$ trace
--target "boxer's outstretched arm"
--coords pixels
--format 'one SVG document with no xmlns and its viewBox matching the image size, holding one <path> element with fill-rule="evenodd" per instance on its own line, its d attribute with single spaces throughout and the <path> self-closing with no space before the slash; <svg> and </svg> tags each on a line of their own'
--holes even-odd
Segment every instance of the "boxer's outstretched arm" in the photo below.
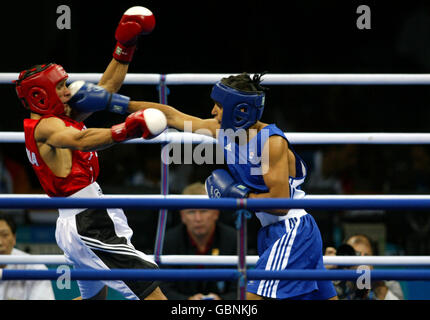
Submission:
<svg viewBox="0 0 430 320">
<path fill-rule="evenodd" d="M 114 93 L 118 92 L 122 85 L 128 70 L 128 65 L 132 60 L 136 47 L 136 43 L 140 35 L 151 33 L 155 26 L 155 19 L 152 13 L 149 9 L 140 6 L 136 6 L 127 10 L 122 17 L 115 32 L 115 38 L 117 41 L 113 54 L 113 58 L 106 69 L 98 85 L 104 88 L 110 93 Z M 83 121 L 90 116 L 93 112 L 85 112 L 73 110 L 72 118 L 78 121 Z"/>
<path fill-rule="evenodd" d="M 175 128 L 182 131 L 185 129 L 191 128 L 193 133 L 198 130 L 202 134 L 206 134 L 213 137 L 216 137 L 217 129 L 219 129 L 220 125 L 217 120 L 213 118 L 207 119 L 203 119 L 186 114 L 170 106 L 162 104 L 152 102 L 136 101 L 130 101 L 128 108 L 128 112 L 135 112 L 139 110 L 150 108 L 158 109 L 164 113 L 166 117 L 168 126 Z"/>
<path fill-rule="evenodd" d="M 119 23 L 115 32 L 115 38 L 117 41 L 113 54 L 113 58 L 104 73 L 98 85 L 103 87 L 108 91 L 115 94 L 121 87 L 128 70 L 128 66 L 132 59 L 135 51 L 138 38 L 142 35 L 151 33 L 155 26 L 155 19 L 151 11 L 145 7 L 135 6 L 125 11 Z"/>
<path fill-rule="evenodd" d="M 126 75 L 128 71 L 129 64 L 119 62 L 118 60 L 112 59 L 105 71 L 101 79 L 98 84 L 100 86 L 105 88 L 108 92 L 113 93 L 118 92 L 122 85 Z"/>
<path fill-rule="evenodd" d="M 156 110 L 150 109 L 133 113 L 127 117 L 125 122 L 108 128 L 92 128 L 81 130 L 68 126 L 59 118 L 53 117 L 42 119 L 36 128 L 34 137 L 37 143 L 53 148 L 79 150 L 87 152 L 90 151 L 95 151 L 107 148 L 115 143 L 141 137 L 148 138 L 152 138 L 158 135 L 165 130 L 167 121 L 163 113 Z"/>
<path fill-rule="evenodd" d="M 58 118 L 54 117 L 41 120 L 35 131 L 35 139 L 37 143 L 41 143 L 52 148 L 67 149 L 87 151 L 94 151 L 104 149 L 115 143 L 112 137 L 111 130 L 110 128 L 91 128 L 84 130 L 79 130 L 75 128 L 66 126 L 64 122 Z"/>
</svg>

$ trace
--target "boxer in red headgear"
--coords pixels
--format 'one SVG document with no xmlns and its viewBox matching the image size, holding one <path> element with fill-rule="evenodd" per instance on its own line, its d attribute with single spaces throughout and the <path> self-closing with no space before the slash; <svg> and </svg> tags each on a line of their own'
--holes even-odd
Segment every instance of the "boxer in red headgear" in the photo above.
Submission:
<svg viewBox="0 0 430 320">
<path fill-rule="evenodd" d="M 151 108 L 133 113 L 126 118 L 125 122 L 109 128 L 86 128 L 83 122 L 92 112 L 105 109 L 119 113 L 132 112 L 128 107 L 130 99 L 117 93 L 123 82 L 139 35 L 150 32 L 154 26 L 154 18 L 148 9 L 141 7 L 135 7 L 123 16 L 116 32 L 117 45 L 112 60 L 103 75 L 98 85 L 88 84 L 81 82 L 71 88 L 66 86 L 68 75 L 61 66 L 53 63 L 36 66 L 20 73 L 19 78 L 15 81 L 17 94 L 22 103 L 30 112 L 30 117 L 24 120 L 25 143 L 28 158 L 46 193 L 52 197 L 103 197 L 102 191 L 96 181 L 99 171 L 97 151 L 129 139 L 142 137 L 149 138 L 160 134 L 166 127 L 166 118 L 162 112 Z M 56 232 L 57 243 L 64 252 L 67 260 L 77 268 L 104 269 L 132 268 L 147 269 L 157 269 L 157 265 L 143 253 L 135 249 L 131 242 L 132 231 L 128 225 L 122 209 L 89 210 L 85 209 L 59 209 Z M 155 281 L 78 281 L 82 299 L 105 299 L 108 285 L 123 294 L 127 299 L 166 299 Z"/>
<path fill-rule="evenodd" d="M 25 107 L 33 112 L 44 115 L 46 114 L 63 115 L 65 111 L 63 103 L 56 92 L 57 85 L 62 85 L 67 80 L 68 76 L 62 66 L 51 63 L 50 64 L 38 66 L 29 70 L 24 71 L 20 73 L 19 78 L 15 83 L 18 96 L 21 100 Z"/>
</svg>

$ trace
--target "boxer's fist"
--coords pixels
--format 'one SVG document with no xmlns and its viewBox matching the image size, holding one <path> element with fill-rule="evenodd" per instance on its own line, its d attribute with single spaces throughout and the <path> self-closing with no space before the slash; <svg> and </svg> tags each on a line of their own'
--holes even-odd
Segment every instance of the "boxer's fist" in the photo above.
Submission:
<svg viewBox="0 0 430 320">
<path fill-rule="evenodd" d="M 239 198 L 247 198 L 251 190 L 244 185 L 236 182 L 226 170 L 222 169 L 218 169 L 213 171 L 211 175 L 206 179 L 205 184 L 206 192 L 210 198 L 222 198 L 226 197 Z"/>
<path fill-rule="evenodd" d="M 136 6 L 128 9 L 124 14 L 120 21 L 115 33 L 115 37 L 117 41 L 113 56 L 116 60 L 123 62 L 131 62 L 136 46 L 137 39 L 141 35 L 151 33 L 155 26 L 155 17 L 149 9 L 140 6 Z"/>
<path fill-rule="evenodd" d="M 119 142 L 124 141 L 130 139 L 141 137 L 148 139 L 152 138 L 158 135 L 164 131 L 167 125 L 167 121 L 165 115 L 160 111 L 156 109 L 149 108 L 147 109 L 138 111 L 132 114 L 127 117 L 125 122 L 114 126 L 111 129 L 112 137 L 114 141 Z"/>
<path fill-rule="evenodd" d="M 155 26 L 155 20 L 154 16 L 150 10 L 144 7 L 135 6 L 127 10 L 120 21 L 115 33 L 115 37 L 122 45 L 127 46 L 131 46 L 135 45 L 137 40 L 138 36 L 151 33 Z"/>
<path fill-rule="evenodd" d="M 67 103 L 74 109 L 84 113 L 106 110 L 117 113 L 124 114 L 127 110 L 130 98 L 116 93 L 111 93 L 102 87 L 91 83 L 80 80 L 74 82 L 68 87 L 71 93 L 71 98 Z"/>
</svg>

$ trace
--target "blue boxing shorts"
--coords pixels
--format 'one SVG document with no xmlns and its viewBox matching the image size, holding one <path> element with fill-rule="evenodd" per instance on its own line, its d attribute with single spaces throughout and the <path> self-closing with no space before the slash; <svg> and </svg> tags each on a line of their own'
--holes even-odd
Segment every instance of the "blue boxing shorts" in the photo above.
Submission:
<svg viewBox="0 0 430 320">
<path fill-rule="evenodd" d="M 301 210 L 290 210 L 285 219 L 265 226 L 260 229 L 258 235 L 258 248 L 259 258 L 254 269 L 261 270 L 310 269 L 325 269 L 323 262 L 323 249 L 321 235 L 317 225 L 313 217 L 305 211 Z M 248 282 L 247 291 L 263 297 L 274 299 L 322 300 L 325 300 L 336 296 L 336 291 L 331 281 L 295 280 L 252 280 Z"/>
</svg>

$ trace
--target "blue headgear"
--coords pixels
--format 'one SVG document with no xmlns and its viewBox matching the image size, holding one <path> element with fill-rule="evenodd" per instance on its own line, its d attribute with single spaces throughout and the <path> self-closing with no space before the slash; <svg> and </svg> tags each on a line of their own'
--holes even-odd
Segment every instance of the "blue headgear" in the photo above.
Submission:
<svg viewBox="0 0 430 320">
<path fill-rule="evenodd" d="M 240 91 L 224 84 L 219 81 L 213 86 L 211 97 L 213 100 L 221 105 L 223 109 L 223 113 L 221 125 L 222 130 L 230 128 L 235 130 L 242 129 L 247 129 L 261 119 L 264 108 L 265 96 L 264 92 L 261 91 L 253 92 Z"/>
</svg>

